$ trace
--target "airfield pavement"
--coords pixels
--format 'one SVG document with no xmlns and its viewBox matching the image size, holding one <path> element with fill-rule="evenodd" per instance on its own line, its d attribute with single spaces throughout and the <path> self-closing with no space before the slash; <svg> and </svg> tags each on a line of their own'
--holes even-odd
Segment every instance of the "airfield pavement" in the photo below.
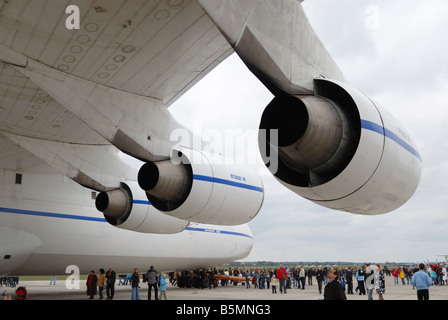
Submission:
<svg viewBox="0 0 448 320">
<path fill-rule="evenodd" d="M 317 283 L 314 278 L 312 286 L 305 285 L 305 290 L 294 288 L 288 289 L 286 294 L 281 294 L 277 286 L 277 294 L 273 294 L 271 289 L 255 289 L 253 285 L 249 289 L 239 283 L 236 287 L 232 284 L 225 286 L 220 285 L 214 289 L 180 288 L 167 284 L 167 288 L 166 295 L 168 300 L 188 301 L 195 300 L 234 300 L 232 301 L 243 300 L 247 301 L 254 300 L 270 300 L 274 301 L 283 300 L 319 300 L 323 299 L 323 295 L 318 292 Z M 26 286 L 30 300 L 89 300 L 85 293 L 85 280 L 80 280 L 80 289 L 67 289 L 66 284 L 64 280 L 58 280 L 56 285 L 49 285 L 50 279 L 47 281 L 20 281 L 18 286 Z M 384 300 L 417 300 L 416 290 L 412 288 L 412 284 L 406 285 L 399 284 L 394 286 L 393 276 L 386 276 L 386 293 L 384 296 Z M 432 286 L 429 291 L 430 300 L 444 300 L 448 301 L 448 286 Z M 132 290 L 130 285 L 115 285 L 115 300 L 130 300 Z M 147 300 L 148 288 L 147 283 L 140 283 L 139 295 L 141 300 Z M 346 295 L 348 300 L 367 300 L 367 295 L 359 295 L 356 293 L 352 295 Z M 4 286 L 0 288 L 0 294 L 6 290 L 6 295 L 10 295 L 14 296 L 15 289 Z M 373 299 L 378 301 L 378 296 L 375 290 L 373 292 Z M 97 293 L 95 300 L 100 299 Z M 106 297 L 106 293 L 104 289 L 104 300 Z M 152 293 L 152 299 L 154 299 L 154 290 Z M 356 281 L 354 281 L 354 289 L 356 286 Z"/>
<path fill-rule="evenodd" d="M 316 282 L 302 290 L 295 288 L 287 290 L 287 294 L 274 293 L 269 289 L 247 288 L 241 285 L 219 286 L 215 289 L 179 288 L 168 284 L 166 293 L 168 301 L 147 301 L 148 285 L 141 282 L 140 291 L 140 301 L 131 301 L 131 286 L 116 286 L 114 300 L 100 300 L 97 294 L 94 300 L 89 300 L 85 292 L 85 281 L 81 281 L 81 289 L 71 290 L 67 289 L 64 281 L 58 280 L 56 285 L 49 286 L 49 281 L 22 281 L 18 284 L 27 287 L 29 301 L 0 301 L 2 316 L 31 315 L 43 315 L 47 318 L 68 318 L 100 316 L 114 319 L 145 316 L 154 316 L 162 318 L 174 319 L 179 317 L 192 319 L 201 318 L 252 318 L 277 319 L 295 316 L 315 316 L 319 318 L 332 317 L 346 317 L 361 316 L 365 319 L 376 319 L 380 316 L 397 317 L 435 316 L 442 315 L 448 300 L 448 286 L 432 286 L 429 293 L 430 301 L 417 301 L 416 290 L 410 285 L 394 285 L 393 277 L 386 277 L 386 293 L 384 301 L 378 301 L 378 296 L 374 290 L 373 297 L 374 301 L 368 301 L 366 295 L 347 295 L 347 301 L 322 301 L 323 295 L 319 294 Z M 7 294 L 14 294 L 14 288 L 0 287 L 0 295 L 5 289 Z M 154 291 L 151 298 L 154 299 Z"/>
</svg>

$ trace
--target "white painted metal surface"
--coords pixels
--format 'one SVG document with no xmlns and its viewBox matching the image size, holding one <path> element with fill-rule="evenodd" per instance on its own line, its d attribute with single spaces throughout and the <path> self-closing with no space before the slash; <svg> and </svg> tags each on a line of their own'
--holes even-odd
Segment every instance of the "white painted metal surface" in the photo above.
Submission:
<svg viewBox="0 0 448 320">
<path fill-rule="evenodd" d="M 192 145 L 181 145 L 185 154 L 199 155 L 200 165 L 192 161 L 193 181 L 192 192 L 182 205 L 166 215 L 153 209 L 135 185 L 137 169 L 125 164 L 120 157 L 119 150 L 142 161 L 158 161 L 172 158 L 174 143 L 170 141 L 170 132 L 181 127 L 165 108 L 235 50 L 253 73 L 276 95 L 319 94 L 314 85 L 325 77 L 350 94 L 358 107 L 360 132 L 359 144 L 349 165 L 330 181 L 307 188 L 283 182 L 288 188 L 317 203 L 335 209 L 365 214 L 375 214 L 390 211 L 404 203 L 414 192 L 420 178 L 421 160 L 415 146 L 404 129 L 377 104 L 344 83 L 343 75 L 312 29 L 299 2 L 295 0 L 178 0 L 79 0 L 80 29 L 70 30 L 65 27 L 65 2 L 59 0 L 3 1 L 0 7 L 0 274 L 64 274 L 67 266 L 73 264 L 81 267 L 81 272 L 111 267 L 120 272 L 128 272 L 134 267 L 146 268 L 152 264 L 163 270 L 212 266 L 246 257 L 252 248 L 253 238 L 247 225 L 217 227 L 213 224 L 237 224 L 246 222 L 256 216 L 263 200 L 263 187 L 259 178 L 247 171 L 228 166 L 214 166 L 201 150 L 192 150 Z M 93 192 L 116 190 L 124 183 L 132 184 L 135 211 L 117 228 L 109 224 L 95 208 Z M 143 232 L 166 232 L 175 234 L 147 234 Z"/>
<path fill-rule="evenodd" d="M 300 187 L 280 181 L 291 190 L 304 197 L 323 206 L 335 209 L 354 213 L 371 215 L 389 212 L 401 206 L 413 195 L 420 181 L 422 166 L 422 161 L 415 144 L 400 123 L 380 106 L 376 104 L 367 96 L 346 84 L 335 81 L 320 79 L 321 82 L 333 83 L 348 93 L 353 100 L 359 113 L 360 139 L 355 154 L 345 169 L 332 180 L 320 185 L 309 187 Z"/>
<path fill-rule="evenodd" d="M 57 0 L 49 1 L 17 1 L 5 2 L 0 5 L 1 12 L 0 27 L 0 42 L 13 50 L 58 70 L 101 84 L 128 92 L 155 98 L 168 103 L 215 65 L 231 52 L 231 48 L 195 0 L 172 1 L 158 0 L 153 1 L 139 0 L 103 0 L 99 1 L 83 0 L 75 2 L 80 11 L 80 29 L 66 29 L 65 22 L 68 16 L 65 12 L 67 3 Z"/>
<path fill-rule="evenodd" d="M 295 0 L 272 1 L 268 0 L 231 0 L 227 1 L 213 0 L 197 0 L 215 23 L 216 23 L 236 52 L 252 71 L 274 94 L 278 94 L 279 90 L 292 94 L 308 94 L 313 92 L 313 78 L 324 77 L 339 80 L 344 80 L 342 73 L 314 32 L 300 4 Z"/>
<path fill-rule="evenodd" d="M 181 270 L 188 268 L 211 266 L 242 258 L 248 255 L 253 243 L 253 237 L 247 225 L 231 227 L 219 227 L 211 225 L 192 224 L 184 231 L 174 235 L 145 234 L 116 228 L 107 223 L 101 213 L 96 211 L 90 190 L 84 188 L 56 173 L 48 174 L 24 172 L 21 185 L 15 184 L 15 172 L 1 169 L 0 174 L 0 261 L 0 275 L 10 273 L 22 275 L 29 274 L 65 274 L 65 270 L 68 265 L 77 265 L 83 274 L 101 268 L 113 268 L 118 272 L 131 272 L 134 266 L 146 271 L 150 265 L 158 266 L 158 270 Z M 8 259 L 3 258 L 10 255 Z"/>
<path fill-rule="evenodd" d="M 190 221 L 202 223 L 225 225 L 235 225 L 247 223 L 255 217 L 261 208 L 264 197 L 264 191 L 262 182 L 259 176 L 253 171 L 244 166 L 226 164 L 222 158 L 221 163 L 217 163 L 208 158 L 206 153 L 183 147 L 176 146 L 172 153 L 176 155 L 179 150 L 186 159 L 185 160 L 177 159 L 173 154 L 172 159 L 183 161 L 187 161 L 192 168 L 193 178 L 193 183 L 191 191 L 189 195 L 182 205 L 174 210 L 165 213 L 169 215 Z"/>
</svg>

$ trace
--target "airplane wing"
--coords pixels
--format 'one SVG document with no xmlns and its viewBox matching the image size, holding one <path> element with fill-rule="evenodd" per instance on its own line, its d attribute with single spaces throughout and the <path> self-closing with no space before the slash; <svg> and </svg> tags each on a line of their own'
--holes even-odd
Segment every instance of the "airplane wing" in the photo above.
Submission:
<svg viewBox="0 0 448 320">
<path fill-rule="evenodd" d="M 124 152 L 144 161 L 166 159 L 173 145 L 166 138 L 178 126 L 165 111 L 168 106 L 218 64 L 236 50 L 251 70 L 274 92 L 279 87 L 285 91 L 312 93 L 312 78 L 325 75 L 341 78 L 339 70 L 308 25 L 300 6 L 294 1 L 282 1 L 280 6 L 273 2 L 209 1 L 193 0 L 177 1 L 113 0 L 103 1 L 83 0 L 76 3 L 79 15 L 79 29 L 68 28 L 66 22 L 71 18 L 68 3 L 56 0 L 44 1 L 20 1 L 2 2 L 0 10 L 0 61 L 0 91 L 4 97 L 0 105 L 0 131 L 42 139 L 85 144 L 111 143 Z M 284 15 L 290 9 L 296 19 L 276 24 L 272 32 L 265 28 L 272 23 L 261 23 L 264 13 L 270 11 Z M 306 36 L 296 43 L 290 35 L 303 25 Z M 313 47 L 313 51 L 294 50 L 299 47 Z M 293 54 L 278 50 L 286 45 Z"/>
<path fill-rule="evenodd" d="M 71 17 L 68 3 L 57 0 L 41 1 L 3 2 L 0 6 L 0 135 L 26 156 L 31 153 L 45 163 L 81 185 L 100 192 L 97 209 L 110 217 L 110 223 L 134 230 L 147 216 L 128 203 L 143 191 L 135 186 L 136 172 L 124 164 L 117 156 L 118 149 L 139 160 L 159 162 L 170 158 L 176 141 L 170 141 L 170 135 L 174 130 L 183 128 L 172 118 L 167 107 L 224 59 L 235 51 L 197 1 L 148 0 L 85 0 L 77 1 L 74 8 L 79 10 L 79 29 L 68 28 L 66 23 Z M 162 219 L 179 230 L 176 226 L 185 227 L 185 221 L 232 225 L 245 223 L 254 217 L 260 209 L 264 194 L 260 178 L 252 173 L 221 165 L 212 169 L 204 157 L 205 166 L 200 165 L 198 169 L 186 169 L 187 176 L 180 179 L 180 191 L 172 186 L 179 178 L 169 179 L 168 194 L 183 197 L 175 203 L 169 198 L 166 208 L 164 202 L 151 199 L 151 205 L 162 211 L 171 211 L 184 202 L 189 209 L 180 208 L 173 214 Z M 201 157 L 201 150 L 190 150 L 191 146 L 183 144 L 176 154 L 186 154 Z M 21 159 L 17 153 L 14 170 L 23 170 Z M 244 207 L 238 205 L 234 200 L 236 195 L 246 203 Z M 168 160 L 168 173 L 177 173 Z M 118 203 L 120 208 L 107 206 Z"/>
<path fill-rule="evenodd" d="M 55 143 L 43 143 L 48 150 L 56 150 L 58 143 L 106 147 L 97 149 L 106 151 L 110 145 L 137 159 L 149 163 L 140 170 L 147 194 L 153 192 L 153 204 L 176 216 L 198 222 L 209 221 L 231 223 L 224 212 L 233 212 L 220 204 L 240 202 L 245 196 L 238 192 L 228 201 L 216 187 L 242 189 L 254 195 L 254 209 L 247 213 L 245 221 L 252 219 L 261 206 L 263 191 L 259 179 L 246 170 L 240 171 L 225 165 L 215 167 L 192 140 L 172 141 L 171 134 L 183 129 L 170 114 L 167 107 L 231 53 L 236 52 L 250 70 L 276 96 L 263 112 L 260 128 L 260 150 L 271 150 L 262 156 L 269 169 L 284 186 L 307 199 L 333 209 L 363 214 L 379 214 L 391 211 L 404 204 L 416 190 L 421 176 L 421 157 L 409 134 L 384 108 L 358 90 L 348 85 L 340 69 L 314 32 L 298 0 L 271 1 L 267 0 L 78 0 L 75 6 L 60 0 L 30 1 L 4 1 L 0 6 L 0 132 L 17 144 L 48 162 L 50 157 L 31 145 L 43 140 Z M 59 170 L 69 167 L 86 175 L 86 166 L 82 167 L 75 160 L 78 149 L 61 147 L 64 152 L 49 153 L 56 156 Z M 163 161 L 174 156 L 187 167 L 180 167 Z M 184 211 L 183 203 L 199 208 L 194 214 Z M 89 176 L 91 186 L 105 180 Z M 163 171 L 158 181 L 151 181 L 150 176 Z M 277 142 L 274 136 L 262 137 L 267 131 L 277 133 Z M 198 214 L 208 203 L 211 209 L 205 213 Z M 207 185 L 207 195 L 199 188 L 199 184 Z M 214 196 L 219 205 L 212 206 Z M 199 206 L 198 198 L 205 202 Z M 200 163 L 193 163 L 196 156 Z"/>
<path fill-rule="evenodd" d="M 75 146 L 100 150 L 110 149 L 110 143 L 84 121 L 28 78 L 12 66 L 27 64 L 26 59 L 32 59 L 52 68 L 88 81 L 132 94 L 157 99 L 167 106 L 234 51 L 196 1 L 156 1 L 136 0 L 80 1 L 76 3 L 80 10 L 80 29 L 70 30 L 64 24 L 69 16 L 66 12 L 67 3 L 59 0 L 47 1 L 13 1 L 0 3 L 0 60 L 7 63 L 0 63 L 0 132 L 7 134 L 2 136 L 2 157 L 10 159 L 14 154 L 15 160 L 0 162 L 3 168 L 18 170 L 30 159 L 29 150 L 39 151 L 31 145 L 42 146 L 42 142 Z M 32 159 L 45 158 L 46 162 L 55 165 L 43 152 Z M 25 151 L 16 152 L 20 145 L 26 145 Z M 27 57 L 24 61 L 19 57 Z"/>
<path fill-rule="evenodd" d="M 23 55 L 62 72 L 99 84 L 126 92 L 157 99 L 168 105 L 232 52 L 230 46 L 204 12 L 195 1 L 114 1 L 77 1 L 82 16 L 80 30 L 70 30 L 65 27 L 67 2 L 54 0 L 50 1 L 19 1 L 3 2 L 0 6 L 0 44 L 4 50 L 13 51 L 15 57 Z M 1 63 L 0 68 L 0 131 L 21 135 L 56 141 L 87 144 L 106 144 L 105 140 L 71 112 L 31 81 L 8 65 Z"/>
<path fill-rule="evenodd" d="M 0 146 L 1 168 L 12 171 L 41 170 L 48 172 L 60 172 L 82 185 L 95 190 L 104 191 L 119 185 L 122 178 L 128 176 L 136 176 L 128 174 L 134 170 L 124 164 L 122 160 L 118 158 L 118 150 L 83 122 L 28 79 L 12 68 L 2 63 L 1 70 L 0 94 L 1 98 L 0 121 Z"/>
<path fill-rule="evenodd" d="M 66 12 L 67 2 L 52 0 L 50 1 L 18 1 L 2 2 L 0 10 L 0 43 L 18 53 L 69 74 L 127 92 L 158 99 L 169 105 L 182 93 L 232 52 L 229 45 L 199 5 L 194 0 L 180 1 L 113 0 L 103 1 L 84 0 L 76 2 L 80 12 L 80 29 L 67 29 L 65 22 L 69 16 Z"/>
</svg>

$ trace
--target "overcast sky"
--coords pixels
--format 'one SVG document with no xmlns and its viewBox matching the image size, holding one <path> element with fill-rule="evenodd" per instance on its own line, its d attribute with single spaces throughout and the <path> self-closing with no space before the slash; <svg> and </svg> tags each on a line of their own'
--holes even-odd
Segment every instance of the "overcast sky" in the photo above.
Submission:
<svg viewBox="0 0 448 320">
<path fill-rule="evenodd" d="M 252 165 L 261 175 L 265 189 L 265 204 L 256 218 L 249 223 L 255 238 L 253 251 L 246 261 L 266 260 L 277 261 L 392 261 L 411 262 L 445 260 L 439 255 L 448 254 L 447 232 L 448 228 L 448 168 L 445 157 L 448 149 L 448 43 L 446 36 L 448 29 L 448 2 L 444 0 L 396 0 L 392 1 L 308 0 L 302 3 L 316 32 L 344 73 L 351 85 L 366 93 L 385 107 L 407 128 L 419 147 L 423 160 L 423 170 L 421 182 L 414 196 L 402 207 L 391 213 L 378 216 L 361 216 L 332 210 L 319 206 L 304 199 L 280 185 L 259 163 Z M 236 55 L 232 55 L 170 108 L 175 117 L 182 123 L 200 133 L 218 129 L 225 137 L 225 131 L 234 133 L 238 130 L 255 139 L 261 113 L 273 97 L 246 68 Z"/>
</svg>

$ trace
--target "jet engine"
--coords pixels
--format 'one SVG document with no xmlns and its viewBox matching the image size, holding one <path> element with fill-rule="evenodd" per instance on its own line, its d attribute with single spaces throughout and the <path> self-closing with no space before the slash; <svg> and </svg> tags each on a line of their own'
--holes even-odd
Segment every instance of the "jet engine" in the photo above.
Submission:
<svg viewBox="0 0 448 320">
<path fill-rule="evenodd" d="M 147 197 L 154 207 L 168 215 L 193 222 L 221 225 L 237 225 L 245 223 L 254 218 L 262 206 L 264 195 L 263 186 L 260 177 L 247 167 L 211 161 L 211 156 L 197 150 L 181 147 L 175 147 L 172 152 L 170 160 L 155 162 L 149 162 L 142 166 L 138 175 L 138 182 L 141 188 L 146 191 Z"/>
<path fill-rule="evenodd" d="M 414 143 L 407 132 L 397 120 L 378 104 L 364 94 L 346 84 L 326 79 L 314 79 L 314 95 L 280 95 L 274 98 L 264 111 L 260 125 L 259 143 L 260 149 L 270 151 L 262 155 L 268 168 L 281 183 L 299 195 L 325 207 L 353 213 L 373 215 L 389 212 L 403 205 L 414 193 L 420 181 L 422 160 Z M 276 161 L 271 160 L 276 156 Z"/>
<path fill-rule="evenodd" d="M 125 183 L 121 183 L 121 187 L 111 191 L 99 193 L 95 201 L 97 210 L 103 212 L 105 219 L 111 224 L 120 228 L 145 233 L 170 234 L 181 232 L 188 226 L 189 222 L 166 215 L 153 208 L 147 200 L 144 192 L 138 187 L 136 182 L 128 181 Z"/>
</svg>

